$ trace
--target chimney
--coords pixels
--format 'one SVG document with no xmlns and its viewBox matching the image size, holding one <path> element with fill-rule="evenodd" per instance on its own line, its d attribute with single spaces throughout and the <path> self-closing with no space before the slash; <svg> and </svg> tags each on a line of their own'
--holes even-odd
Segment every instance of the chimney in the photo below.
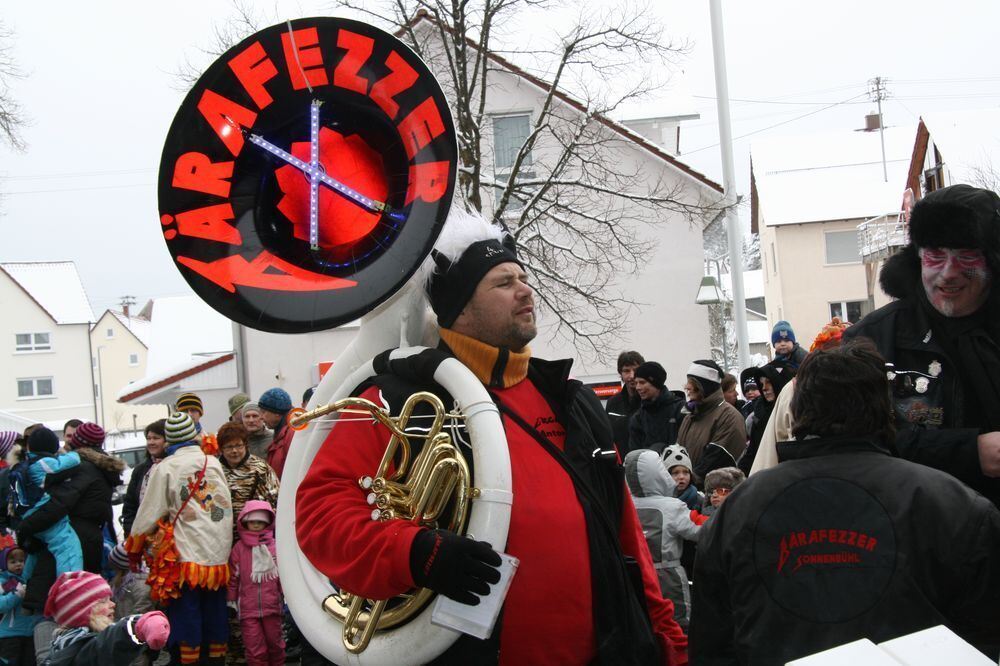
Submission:
<svg viewBox="0 0 1000 666">
<path fill-rule="evenodd" d="M 881 128 L 881 117 L 879 113 L 873 111 L 865 116 L 865 127 L 864 131 L 870 132 L 878 130 Z"/>
<path fill-rule="evenodd" d="M 126 318 L 130 318 L 129 305 L 127 302 L 123 304 L 123 313 Z"/>
</svg>

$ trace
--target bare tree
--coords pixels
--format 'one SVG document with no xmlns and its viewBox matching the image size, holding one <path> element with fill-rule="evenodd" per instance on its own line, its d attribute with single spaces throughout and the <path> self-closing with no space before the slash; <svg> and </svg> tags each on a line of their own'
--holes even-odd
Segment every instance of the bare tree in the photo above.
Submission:
<svg viewBox="0 0 1000 666">
<path fill-rule="evenodd" d="M 664 75 L 686 47 L 668 41 L 645 7 L 620 5 L 605 9 L 584 5 L 551 47 L 507 46 L 498 27 L 529 11 L 543 20 L 565 4 L 546 0 L 471 0 L 463 3 L 434 0 L 385 0 L 381 6 L 355 0 L 341 0 L 341 5 L 386 23 L 434 69 L 452 103 L 459 143 L 459 194 L 466 207 L 490 214 L 516 238 L 521 255 L 535 280 L 540 300 L 558 320 L 556 336 L 585 354 L 601 357 L 627 327 L 628 316 L 638 302 L 622 291 L 621 278 L 637 273 L 656 247 L 639 228 L 680 219 L 700 227 L 720 210 L 721 200 L 705 201 L 643 168 L 642 162 L 630 158 L 630 139 L 608 117 L 627 102 L 641 98 L 663 85 Z M 488 124 L 487 97 L 495 92 L 492 73 L 513 71 L 545 92 L 520 147 L 499 161 Z M 506 59 L 507 52 L 531 61 L 531 65 L 515 65 Z"/>
<path fill-rule="evenodd" d="M 624 331 L 637 301 L 624 292 L 623 278 L 637 273 L 656 248 L 641 227 L 679 221 L 701 228 L 722 209 L 722 197 L 684 190 L 679 178 L 664 179 L 662 169 L 650 170 L 635 156 L 634 141 L 642 139 L 609 120 L 610 113 L 662 86 L 666 72 L 687 46 L 670 43 L 645 7 L 619 5 L 603 9 L 551 0 L 339 0 L 339 6 L 368 17 L 406 42 L 435 72 L 450 101 L 459 141 L 458 200 L 470 209 L 486 213 L 513 234 L 545 309 L 558 319 L 555 336 L 589 356 L 602 357 Z M 486 98 L 495 92 L 499 72 L 515 73 L 544 94 L 519 146 L 508 146 L 501 166 L 497 162 Z M 505 44 L 505 28 L 533 12 L 543 21 L 557 12 L 577 11 L 552 45 Z M 242 37 L 254 24 L 241 9 L 208 54 L 234 42 L 233 26 Z M 514 64 L 505 58 L 513 54 L 530 62 Z"/>
<path fill-rule="evenodd" d="M 18 66 L 13 54 L 13 41 L 14 33 L 0 20 L 0 136 L 8 145 L 17 150 L 24 150 L 25 145 L 21 132 L 26 123 L 26 118 L 20 105 L 14 98 L 11 89 L 11 80 L 19 78 L 23 78 L 24 74 Z"/>
</svg>

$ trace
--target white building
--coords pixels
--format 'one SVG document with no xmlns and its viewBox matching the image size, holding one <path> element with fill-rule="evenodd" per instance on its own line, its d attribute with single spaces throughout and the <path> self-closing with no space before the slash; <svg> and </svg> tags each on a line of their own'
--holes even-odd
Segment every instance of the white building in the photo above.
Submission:
<svg viewBox="0 0 1000 666">
<path fill-rule="evenodd" d="M 151 332 L 151 321 L 134 316 L 127 311 L 106 310 L 91 330 L 92 364 L 95 375 L 96 394 L 100 424 L 110 433 L 120 433 L 143 430 L 147 424 L 168 415 L 168 405 L 126 405 L 115 400 L 118 392 L 131 382 L 142 379 L 146 374 Z"/>
<path fill-rule="evenodd" d="M 886 160 L 884 173 L 879 131 L 843 131 L 831 133 L 771 138 L 754 142 L 751 147 L 751 202 L 752 230 L 759 232 L 768 324 L 772 327 L 778 320 L 789 320 L 801 345 L 807 348 L 816 334 L 834 316 L 854 322 L 885 302 L 885 296 L 872 292 L 871 265 L 862 262 L 858 225 L 872 218 L 889 214 L 893 223 L 900 209 L 913 146 L 914 126 L 886 127 L 884 133 Z"/>
<path fill-rule="evenodd" d="M 89 331 L 94 315 L 73 262 L 0 263 L 0 303 L 4 303 L 4 315 L 0 321 L 0 411 L 32 422 L 43 423 L 58 432 L 69 419 L 93 420 L 97 418 L 94 395 L 95 389 Z"/>
<path fill-rule="evenodd" d="M 163 405 L 172 406 L 180 393 L 193 392 L 199 395 L 205 408 L 203 419 L 209 431 L 214 431 L 229 418 L 227 402 L 232 395 L 239 392 L 237 370 L 233 348 L 233 324 L 194 295 L 152 299 L 138 315 L 150 321 L 148 362 L 145 376 L 129 383 L 119 390 L 115 396 L 118 402 L 127 405 Z"/>
</svg>

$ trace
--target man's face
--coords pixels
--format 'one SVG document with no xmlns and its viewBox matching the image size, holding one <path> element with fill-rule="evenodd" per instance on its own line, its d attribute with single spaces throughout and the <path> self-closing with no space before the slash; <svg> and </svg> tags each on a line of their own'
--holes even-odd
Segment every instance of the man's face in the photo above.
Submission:
<svg viewBox="0 0 1000 666">
<path fill-rule="evenodd" d="M 781 339 L 776 343 L 774 344 L 774 348 L 777 355 L 786 355 L 791 353 L 794 347 L 794 343 L 792 341 L 785 339 Z"/>
<path fill-rule="evenodd" d="M 71 441 L 73 435 L 77 429 L 77 426 L 67 426 L 64 430 L 64 436 L 63 438 L 65 442 Z"/>
<path fill-rule="evenodd" d="M 947 317 L 963 317 L 974 313 L 984 304 L 989 295 L 992 276 L 985 257 L 980 249 L 921 248 L 919 252 L 921 263 L 921 280 L 929 302 L 941 314 Z"/>
<path fill-rule="evenodd" d="M 242 421 L 243 425 L 251 435 L 258 432 L 264 428 L 264 420 L 263 420 L 261 411 L 251 409 L 242 411 Z"/>
<path fill-rule="evenodd" d="M 284 417 L 281 414 L 262 409 L 260 413 L 263 421 L 268 427 L 273 429 L 280 425 Z"/>
<path fill-rule="evenodd" d="M 660 389 L 642 377 L 636 377 L 634 380 L 636 391 L 642 400 L 654 400 L 660 395 Z"/>
<path fill-rule="evenodd" d="M 635 394 L 636 390 L 636 384 L 635 371 L 638 367 L 638 364 L 624 365 L 619 372 L 621 379 L 629 394 Z"/>
<path fill-rule="evenodd" d="M 513 262 L 505 262 L 494 267 L 486 274 L 477 286 L 474 294 L 452 326 L 453 330 L 493 346 L 519 350 L 526 346 L 537 334 L 534 310 L 534 291 L 528 284 L 527 275 L 519 265 Z"/>
<path fill-rule="evenodd" d="M 155 458 L 161 457 L 166 447 L 166 441 L 164 436 L 152 431 L 146 432 L 146 446 L 148 454 Z"/>
<path fill-rule="evenodd" d="M 184 413 L 187 413 L 195 424 L 198 424 L 202 415 L 201 411 L 194 407 L 183 410 Z"/>
</svg>

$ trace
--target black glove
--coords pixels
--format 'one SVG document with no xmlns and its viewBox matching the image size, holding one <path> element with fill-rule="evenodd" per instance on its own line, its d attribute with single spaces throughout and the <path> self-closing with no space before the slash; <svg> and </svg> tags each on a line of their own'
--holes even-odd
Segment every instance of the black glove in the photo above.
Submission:
<svg viewBox="0 0 1000 666">
<path fill-rule="evenodd" d="M 410 568 L 414 581 L 418 586 L 430 589 L 456 601 L 470 605 L 478 605 L 480 601 L 479 595 L 489 594 L 489 585 L 497 583 L 500 579 L 498 568 L 503 561 L 488 543 L 478 541 L 443 530 L 424 530 L 413 541 L 410 554 Z"/>
<path fill-rule="evenodd" d="M 17 542 L 19 547 L 23 549 L 27 553 L 37 553 L 44 549 L 44 544 L 34 536 L 18 532 L 17 535 Z"/>
</svg>

